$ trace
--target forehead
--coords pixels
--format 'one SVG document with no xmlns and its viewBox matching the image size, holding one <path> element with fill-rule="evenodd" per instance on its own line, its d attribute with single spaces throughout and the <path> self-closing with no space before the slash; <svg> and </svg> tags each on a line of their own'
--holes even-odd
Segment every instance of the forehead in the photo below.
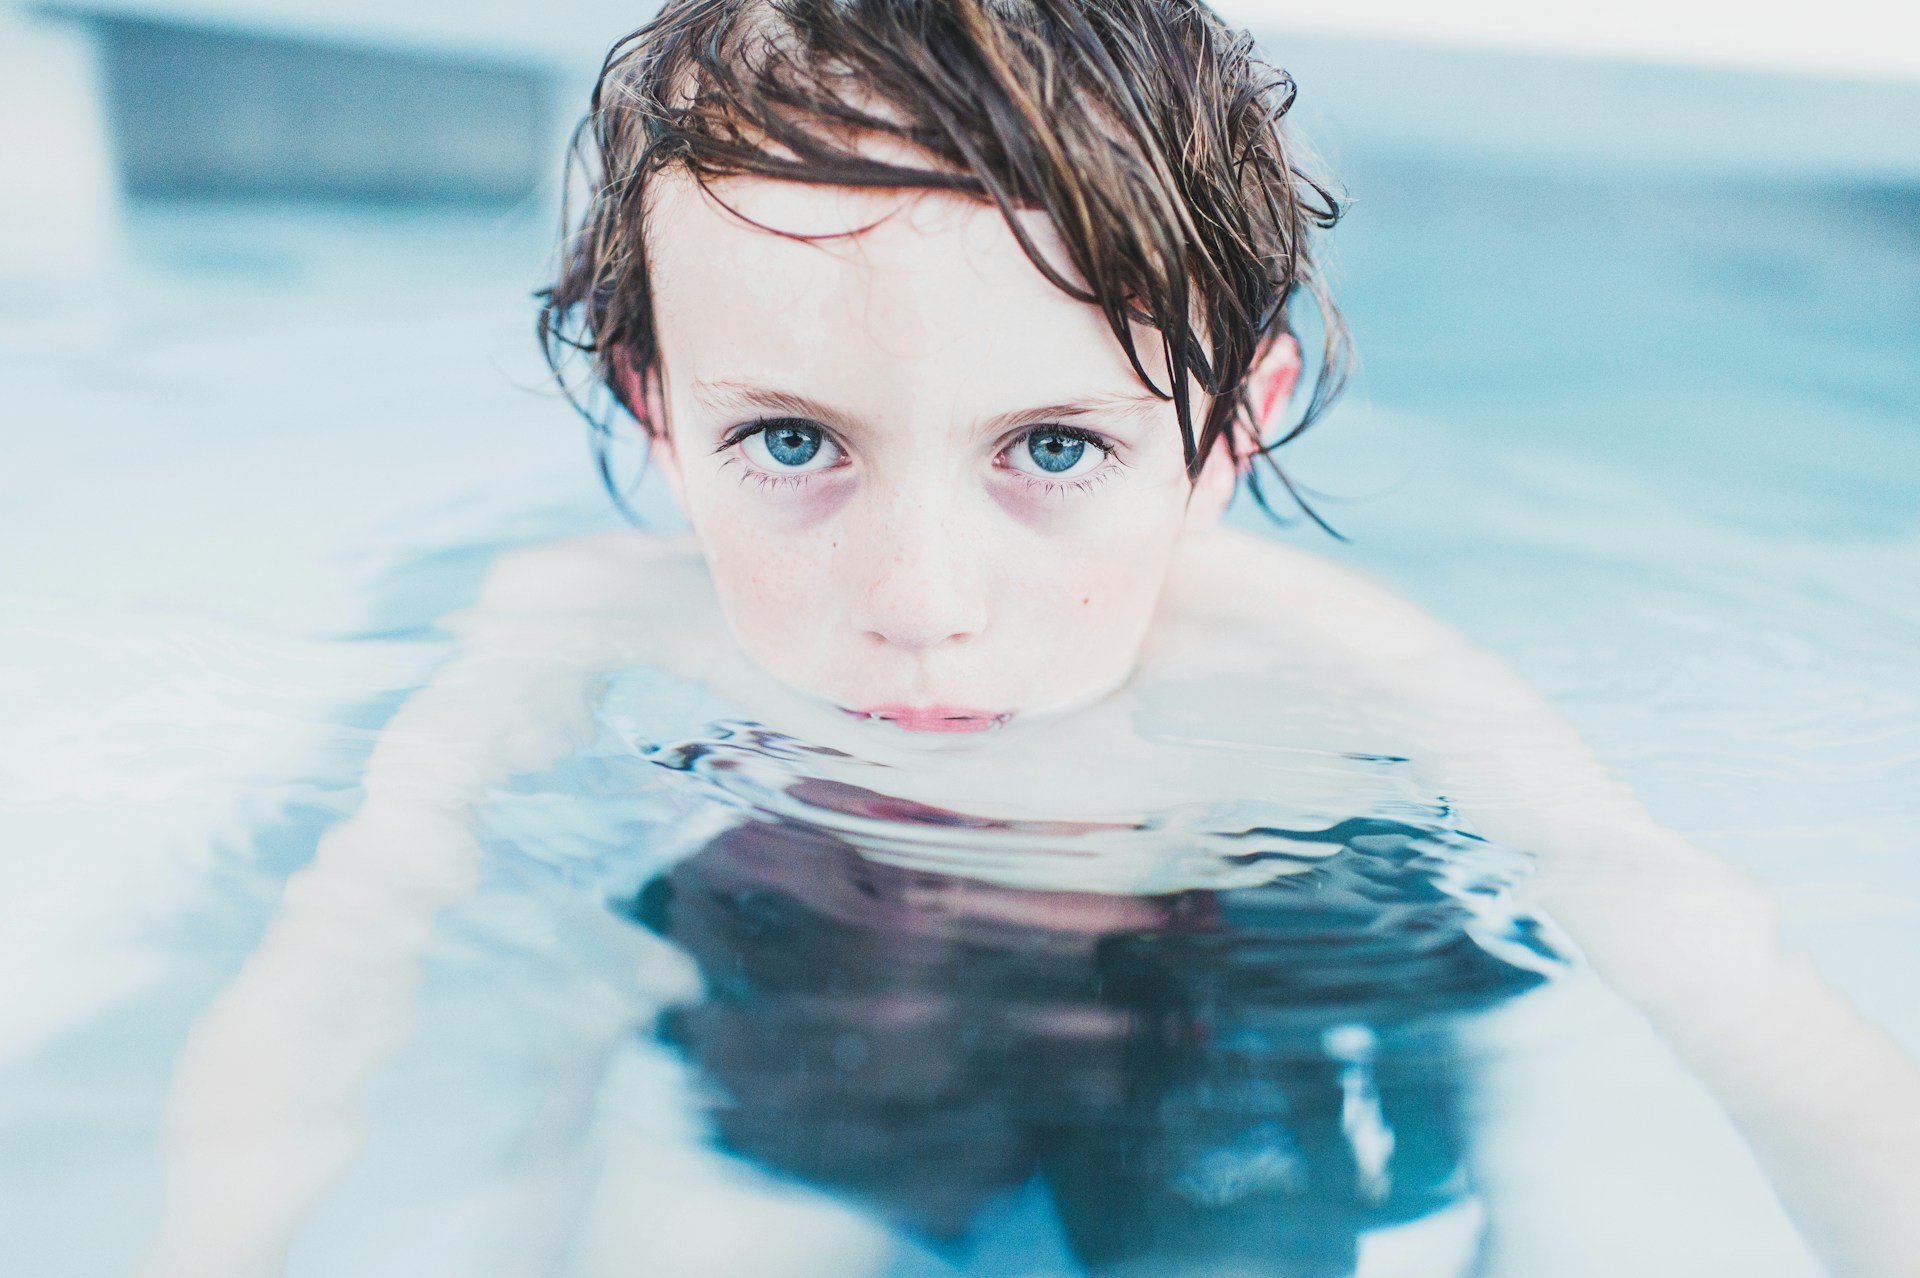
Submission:
<svg viewBox="0 0 1920 1278">
<path fill-rule="evenodd" d="M 926 190 L 874 191 L 745 177 L 704 186 L 683 175 L 662 175 L 648 207 L 647 242 L 657 327 L 670 381 L 741 380 L 820 389 L 897 406 L 904 400 L 1005 409 L 1029 400 L 1092 394 L 1138 395 L 1143 389 L 1101 313 L 1053 285 L 1032 263 L 997 208 L 962 196 Z M 1075 278 L 1045 215 L 1021 213 L 1022 227 L 1069 279 Z M 1143 357 L 1156 353 L 1155 334 L 1143 329 L 1137 335 Z"/>
</svg>

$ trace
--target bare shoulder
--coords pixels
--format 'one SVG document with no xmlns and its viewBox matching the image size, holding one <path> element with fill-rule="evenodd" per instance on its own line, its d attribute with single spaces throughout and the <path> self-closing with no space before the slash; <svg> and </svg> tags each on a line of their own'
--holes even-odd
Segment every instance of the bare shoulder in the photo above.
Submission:
<svg viewBox="0 0 1920 1278">
<path fill-rule="evenodd" d="M 1230 614 L 1242 632 L 1294 659 L 1313 656 L 1319 669 L 1337 672 L 1347 696 L 1388 702 L 1426 772 L 1489 837 L 1542 852 L 1591 842 L 1593 830 L 1643 840 L 1656 832 L 1636 800 L 1601 768 L 1571 725 L 1507 664 L 1384 585 L 1329 560 L 1244 534 L 1220 533 L 1217 539 L 1196 539 L 1190 608 Z"/>
<path fill-rule="evenodd" d="M 1244 532 L 1222 528 L 1188 540 L 1169 601 L 1182 613 L 1214 623 L 1229 622 L 1286 632 L 1296 642 L 1336 644 L 1359 658 L 1381 661 L 1417 661 L 1423 658 L 1454 657 L 1473 651 L 1465 638 L 1414 603 L 1362 573 L 1324 557 Z"/>
<path fill-rule="evenodd" d="M 492 566 L 475 610 L 490 615 L 541 614 L 585 614 L 616 618 L 650 610 L 664 598 L 698 599 L 706 583 L 704 566 L 691 538 L 631 531 L 569 539 L 522 548 L 506 553 Z"/>
<path fill-rule="evenodd" d="M 1460 750 L 1464 736 L 1476 737 L 1480 748 L 1495 748 L 1548 738 L 1564 742 L 1570 730 L 1544 699 L 1501 660 L 1391 588 L 1330 559 L 1243 532 L 1220 530 L 1191 539 L 1169 599 L 1167 627 L 1177 638 L 1168 648 L 1187 651 L 1221 646 L 1226 635 L 1242 654 L 1254 654 L 1267 669 L 1277 661 L 1310 667 L 1338 680 L 1351 697 L 1389 702 L 1400 720 L 1419 725 L 1435 749 Z"/>
<path fill-rule="evenodd" d="M 672 669 L 691 668 L 699 654 L 713 648 L 724 627 L 704 563 L 690 539 L 632 532 L 567 539 L 522 548 L 503 554 L 493 565 L 474 605 L 445 621 L 470 658 L 529 657 L 595 668 L 651 663 Z"/>
</svg>

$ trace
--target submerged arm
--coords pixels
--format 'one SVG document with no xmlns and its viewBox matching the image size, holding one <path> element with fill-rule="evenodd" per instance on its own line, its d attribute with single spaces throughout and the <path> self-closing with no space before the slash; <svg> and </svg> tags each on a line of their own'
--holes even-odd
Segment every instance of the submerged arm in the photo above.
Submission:
<svg viewBox="0 0 1920 1278">
<path fill-rule="evenodd" d="M 277 1274 L 301 1221 L 328 1186 L 347 1168 L 365 1137 L 365 1096 L 375 1074 L 407 1041 L 420 964 L 440 914 L 475 891 L 481 871 L 481 854 L 469 826 L 468 808 L 492 783 L 555 763 L 585 737 L 602 672 L 644 658 L 633 595 L 672 553 L 631 536 L 510 554 L 497 565 L 477 607 L 449 623 L 461 640 L 461 652 L 398 710 L 382 732 L 363 773 L 363 805 L 320 839 L 313 860 L 290 881 L 279 913 L 234 980 L 196 1021 L 176 1066 L 165 1128 L 166 1212 L 145 1272 L 152 1278 L 232 1278 Z"/>
<path fill-rule="evenodd" d="M 1349 654 L 1359 676 L 1416 713 L 1418 739 L 1441 787 L 1479 834 L 1537 854 L 1537 869 L 1520 894 L 1565 929 L 1603 980 L 1639 1007 L 1681 1060 L 1715 1095 L 1752 1147 L 1791 1216 L 1835 1274 L 1894 1278 L 1920 1269 L 1920 1067 L 1821 980 L 1806 957 L 1783 947 L 1772 900 L 1750 878 L 1656 822 L 1628 790 L 1604 771 L 1574 730 L 1512 672 L 1407 602 L 1338 565 L 1251 538 L 1231 536 L 1232 554 L 1218 558 L 1219 586 L 1258 575 L 1284 603 L 1287 627 L 1311 629 Z"/>
</svg>

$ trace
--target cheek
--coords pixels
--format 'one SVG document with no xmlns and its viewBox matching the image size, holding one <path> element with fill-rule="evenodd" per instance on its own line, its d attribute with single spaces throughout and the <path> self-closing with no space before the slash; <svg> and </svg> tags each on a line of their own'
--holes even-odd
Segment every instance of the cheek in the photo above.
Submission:
<svg viewBox="0 0 1920 1278">
<path fill-rule="evenodd" d="M 1116 642 L 1133 622 L 1143 624 L 1157 602 L 1171 558 L 1171 538 L 1137 537 L 1107 545 L 1075 558 L 1070 579 L 1061 583 L 1059 598 L 1069 621 L 1077 617 L 1080 625 L 1098 628 L 1100 636 Z"/>
<path fill-rule="evenodd" d="M 791 492 L 762 492 L 728 474 L 703 477 L 689 485 L 688 513 L 730 625 L 748 648 L 763 652 L 770 647 L 793 653 L 818 644 L 826 635 L 834 604 L 830 591 L 839 538 L 829 525 L 851 496 L 852 486 L 819 481 Z"/>
<path fill-rule="evenodd" d="M 1035 624 L 1053 637 L 1062 659 L 1093 660 L 1108 664 L 1130 660 L 1158 603 L 1183 525 L 1179 493 L 1145 495 L 1144 499 L 1121 503 L 1087 520 L 1070 535 L 1045 541 L 1035 559 L 1046 567 L 1027 578 L 1026 585 Z"/>
</svg>

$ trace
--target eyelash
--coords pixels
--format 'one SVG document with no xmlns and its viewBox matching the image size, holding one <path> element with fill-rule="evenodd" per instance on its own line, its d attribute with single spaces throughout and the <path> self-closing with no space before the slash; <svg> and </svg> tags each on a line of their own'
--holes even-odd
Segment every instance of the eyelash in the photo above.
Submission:
<svg viewBox="0 0 1920 1278">
<path fill-rule="evenodd" d="M 781 476 L 758 470 L 742 464 L 740 478 L 742 484 L 751 483 L 762 491 L 773 491 L 797 489 L 803 486 L 810 476 L 806 475 Z M 731 459 L 727 464 L 735 464 Z"/>
<path fill-rule="evenodd" d="M 999 467 L 1021 481 L 1029 491 L 1051 497 L 1073 492 L 1088 491 L 1111 476 L 1117 468 L 1113 465 L 1104 465 L 1090 474 L 1070 481 L 1053 481 L 1007 466 Z M 1119 450 L 1111 442 L 1092 432 L 1055 423 L 1039 423 L 1019 433 L 996 454 L 996 462 L 1008 452 L 1042 431 L 1078 440 L 1097 449 L 1111 462 Z M 820 471 L 785 475 L 764 471 L 747 464 L 735 454 L 722 464 L 740 466 L 742 483 L 752 482 L 763 492 L 792 491 L 802 487 Z M 781 416 L 757 419 L 740 425 L 724 435 L 718 451 L 730 450 L 754 434 L 794 418 Z M 844 448 L 831 434 L 822 429 L 823 437 L 845 452 Z"/>
<path fill-rule="evenodd" d="M 1114 474 L 1117 465 L 1103 465 L 1089 474 L 1069 481 L 1055 481 L 1007 466 L 1003 468 L 1023 482 L 1029 491 L 1048 497 L 1056 497 L 1067 493 L 1088 491 Z M 996 454 L 997 459 L 1041 432 L 1078 440 L 1099 450 L 1110 463 L 1118 451 L 1112 443 L 1091 432 L 1055 423 L 1040 423 L 1021 432 Z"/>
<path fill-rule="evenodd" d="M 759 490 L 769 492 L 800 489 L 818 472 L 807 472 L 785 475 L 757 469 L 735 453 L 722 462 L 722 467 L 739 466 L 741 483 L 753 483 Z M 801 420 L 788 415 L 762 417 L 739 425 L 724 434 L 715 452 L 728 452 L 750 437 L 780 424 Z M 820 434 L 837 448 L 841 447 L 830 433 L 822 429 Z M 810 427 L 817 423 L 805 422 Z"/>
</svg>

